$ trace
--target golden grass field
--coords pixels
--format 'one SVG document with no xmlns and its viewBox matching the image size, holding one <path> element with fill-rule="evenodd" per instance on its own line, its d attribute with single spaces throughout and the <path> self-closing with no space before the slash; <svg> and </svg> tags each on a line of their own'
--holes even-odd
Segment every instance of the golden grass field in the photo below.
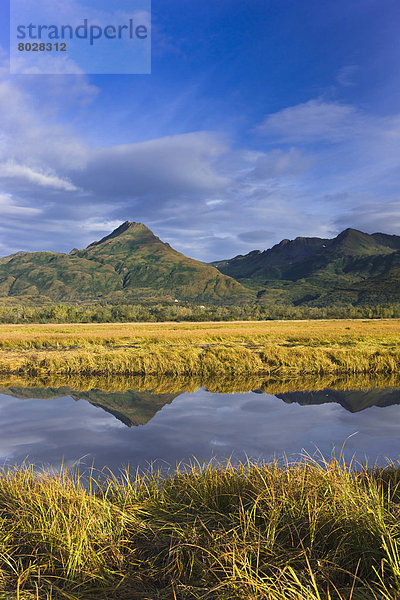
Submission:
<svg viewBox="0 0 400 600">
<path fill-rule="evenodd" d="M 313 320 L 305 321 L 174 323 L 0 325 L 0 373 L 39 376 L 62 374 L 87 375 L 142 375 L 209 376 L 266 375 L 275 377 L 320 374 L 382 373 L 397 374 L 400 362 L 400 320 Z"/>
</svg>

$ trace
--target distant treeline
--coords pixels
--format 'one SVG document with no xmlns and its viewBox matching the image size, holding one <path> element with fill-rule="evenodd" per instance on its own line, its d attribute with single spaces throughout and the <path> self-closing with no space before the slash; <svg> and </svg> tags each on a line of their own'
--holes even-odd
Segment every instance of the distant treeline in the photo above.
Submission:
<svg viewBox="0 0 400 600">
<path fill-rule="evenodd" d="M 254 305 L 235 306 L 197 305 L 184 303 L 186 305 L 167 305 L 163 304 L 145 305 L 120 304 L 73 305 L 61 304 L 36 306 L 0 306 L 0 323 L 95 323 L 118 322 L 213 321 L 299 319 L 354 318 L 400 318 L 400 304 L 396 304 L 373 306 L 363 306 L 343 305 L 320 308 L 316 307 L 277 305 L 272 306 Z"/>
</svg>

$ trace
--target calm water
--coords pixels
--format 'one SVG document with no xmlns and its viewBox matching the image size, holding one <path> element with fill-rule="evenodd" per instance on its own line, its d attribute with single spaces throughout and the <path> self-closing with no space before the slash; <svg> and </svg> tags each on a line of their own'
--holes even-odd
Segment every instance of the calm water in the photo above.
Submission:
<svg viewBox="0 0 400 600">
<path fill-rule="evenodd" d="M 115 471 L 127 465 L 144 468 L 152 461 L 172 465 L 179 461 L 190 461 L 193 456 L 202 461 L 213 457 L 224 459 L 231 456 L 243 460 L 246 456 L 256 459 L 269 459 L 274 456 L 297 455 L 303 448 L 312 454 L 317 446 L 325 455 L 329 455 L 333 447 L 339 448 L 347 438 L 345 453 L 348 458 L 355 454 L 359 460 L 383 463 L 388 459 L 400 459 L 400 389 L 394 388 L 346 391 L 327 389 L 311 392 L 285 392 L 272 395 L 259 390 L 246 393 L 215 394 L 199 388 L 195 393 L 158 393 L 130 391 L 105 392 L 97 390 L 78 392 L 68 388 L 16 388 L 0 389 L 0 461 L 17 464 L 27 460 L 32 463 L 56 468 L 63 464 L 69 467 L 80 459 L 86 464 L 100 468 L 107 466 Z"/>
</svg>

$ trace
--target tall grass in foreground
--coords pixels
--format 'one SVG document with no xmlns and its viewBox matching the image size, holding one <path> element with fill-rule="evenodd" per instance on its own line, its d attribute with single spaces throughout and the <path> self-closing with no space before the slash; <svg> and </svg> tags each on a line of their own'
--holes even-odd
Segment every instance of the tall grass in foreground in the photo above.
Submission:
<svg viewBox="0 0 400 600">
<path fill-rule="evenodd" d="M 0 478 L 0 597 L 23 599 L 175 599 L 270 600 L 375 599 L 400 597 L 400 466 L 393 464 L 385 468 L 354 469 L 333 458 L 327 462 L 306 458 L 296 463 L 247 464 L 238 467 L 210 465 L 179 469 L 165 479 L 153 472 L 131 478 L 127 472 L 119 480 L 113 477 L 99 490 L 92 481 L 82 483 L 78 475 L 39 473 L 26 466 L 4 471 Z"/>
</svg>

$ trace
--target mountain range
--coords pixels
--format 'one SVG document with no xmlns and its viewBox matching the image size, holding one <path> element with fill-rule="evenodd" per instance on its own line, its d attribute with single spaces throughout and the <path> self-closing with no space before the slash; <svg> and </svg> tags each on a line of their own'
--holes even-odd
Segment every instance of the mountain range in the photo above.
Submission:
<svg viewBox="0 0 400 600">
<path fill-rule="evenodd" d="M 332 239 L 298 237 L 294 240 L 283 239 L 280 243 L 265 251 L 255 250 L 245 255 L 239 255 L 234 258 L 213 263 L 221 272 L 234 278 L 243 285 L 255 290 L 257 297 L 267 303 L 279 303 L 300 305 L 304 304 L 318 306 L 349 303 L 356 304 L 377 304 L 395 302 L 400 302 L 400 236 L 377 233 L 371 235 L 349 228 Z"/>
<path fill-rule="evenodd" d="M 400 302 L 400 236 L 377 233 L 370 235 L 354 229 L 347 229 L 332 239 L 298 237 L 293 240 L 285 239 L 268 250 L 255 250 L 246 254 L 208 264 L 187 257 L 159 239 L 144 224 L 126 221 L 109 235 L 81 250 L 75 249 L 68 254 L 56 252 L 20 252 L 0 259 L 0 296 L 25 297 L 56 301 L 77 301 L 104 300 L 112 302 L 161 301 L 187 301 L 200 303 L 237 304 L 254 303 L 323 306 L 339 304 L 380 304 Z"/>
</svg>

